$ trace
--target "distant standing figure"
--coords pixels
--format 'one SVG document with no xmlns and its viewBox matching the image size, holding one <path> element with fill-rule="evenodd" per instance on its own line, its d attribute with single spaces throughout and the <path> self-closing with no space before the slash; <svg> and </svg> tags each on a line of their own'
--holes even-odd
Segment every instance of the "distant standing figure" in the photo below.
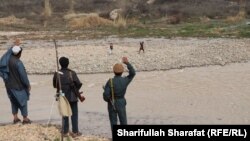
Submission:
<svg viewBox="0 0 250 141">
<path fill-rule="evenodd" d="M 111 56 L 113 49 L 113 43 L 110 43 L 109 55 L 110 54 Z"/>
<path fill-rule="evenodd" d="M 16 40 L 15 38 L 14 45 L 19 46 L 21 45 L 21 39 L 17 38 Z"/>
<path fill-rule="evenodd" d="M 142 42 L 144 41 L 140 42 L 139 55 L 141 50 L 142 50 L 144 54 L 145 50 L 144 52 L 144 42 Z"/>
<path fill-rule="evenodd" d="M 118 116 L 121 125 L 127 125 L 126 107 L 126 103 L 127 103 L 125 98 L 126 90 L 128 86 L 133 79 L 136 74 L 136 73 L 133 67 L 129 62 L 127 58 L 128 57 L 124 57 L 123 56 L 122 61 L 127 67 L 129 71 L 129 73 L 127 76 L 123 77 L 122 76 L 123 71 L 124 73 L 124 68 L 122 64 L 120 63 L 115 64 L 113 67 L 113 71 L 115 75 L 114 77 L 109 79 L 104 87 L 103 98 L 107 103 L 107 107 L 109 115 L 110 125 L 111 125 L 111 129 L 113 129 L 113 125 L 117 125 L 117 118 Z"/>
<path fill-rule="evenodd" d="M 23 119 L 22 123 L 25 124 L 29 124 L 32 122 L 31 121 L 28 117 L 28 102 L 31 88 L 29 80 L 23 63 L 20 59 L 22 52 L 23 49 L 20 47 L 21 41 L 20 39 L 16 39 L 14 42 L 14 46 L 10 48 L 7 52 L 1 59 L 1 64 L 2 68 L 8 68 L 8 73 L 6 76 L 2 71 L 1 76 L 3 76 L 7 93 L 11 103 L 12 113 L 14 118 L 13 123 L 15 124 L 22 121 L 18 118 L 18 110 L 20 110 L 23 117 Z"/>
</svg>

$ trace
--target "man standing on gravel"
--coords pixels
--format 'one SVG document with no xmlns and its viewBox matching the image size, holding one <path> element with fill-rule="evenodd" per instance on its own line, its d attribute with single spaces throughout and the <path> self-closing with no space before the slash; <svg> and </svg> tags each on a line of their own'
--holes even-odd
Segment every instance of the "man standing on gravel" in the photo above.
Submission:
<svg viewBox="0 0 250 141">
<path fill-rule="evenodd" d="M 74 92 L 74 88 L 72 86 L 74 85 L 77 90 L 77 91 L 81 88 L 82 84 L 79 79 L 75 71 L 68 69 L 69 61 L 69 59 L 65 57 L 61 57 L 59 60 L 59 62 L 61 66 L 60 73 L 61 71 L 63 75 L 60 75 L 61 85 L 62 92 L 66 95 L 65 96 L 69 102 L 72 112 L 71 120 L 72 128 L 72 132 L 69 132 L 69 117 L 63 117 L 64 127 L 63 132 L 64 136 L 66 136 L 70 135 L 73 137 L 81 136 L 82 134 L 83 133 L 79 132 L 78 125 L 78 101 L 77 97 Z M 53 81 L 53 85 L 55 89 L 56 87 L 58 92 L 59 90 L 58 81 L 59 83 L 59 81 L 57 77 L 57 72 L 55 72 L 54 74 Z"/>
<path fill-rule="evenodd" d="M 113 43 L 110 43 L 109 54 L 110 56 L 112 54 L 113 48 Z"/>
<path fill-rule="evenodd" d="M 129 75 L 125 76 L 127 77 L 122 77 L 122 73 L 124 72 L 124 68 L 122 64 L 120 63 L 115 64 L 113 67 L 113 71 L 115 75 L 114 77 L 109 79 L 104 87 L 103 98 L 107 103 L 108 105 L 109 118 L 111 126 L 112 131 L 113 129 L 113 125 L 117 125 L 117 118 L 118 116 L 121 125 L 127 125 L 126 106 L 126 100 L 125 98 L 126 90 L 128 86 L 133 79 L 136 74 L 134 69 L 133 67 L 128 61 L 127 57 L 124 57 L 123 56 L 122 61 L 127 67 L 129 71 Z"/>
<path fill-rule="evenodd" d="M 0 61 L 0 67 L 1 65 L 0 71 L 0 75 L 4 80 L 7 93 L 11 103 L 13 118 L 14 116 L 13 124 L 17 123 L 22 121 L 18 118 L 18 110 L 19 108 L 23 117 L 23 124 L 27 124 L 31 123 L 30 119 L 28 117 L 28 102 L 31 88 L 27 74 L 24 66 L 21 60 L 20 59 L 22 52 L 23 49 L 20 46 L 21 42 L 20 39 L 16 39 L 14 43 L 15 45 L 8 50 L 6 54 L 4 54 Z"/>
<path fill-rule="evenodd" d="M 139 55 L 141 50 L 142 52 L 143 50 L 143 54 L 145 52 L 144 49 L 144 42 L 142 42 L 144 41 L 140 42 Z"/>
</svg>

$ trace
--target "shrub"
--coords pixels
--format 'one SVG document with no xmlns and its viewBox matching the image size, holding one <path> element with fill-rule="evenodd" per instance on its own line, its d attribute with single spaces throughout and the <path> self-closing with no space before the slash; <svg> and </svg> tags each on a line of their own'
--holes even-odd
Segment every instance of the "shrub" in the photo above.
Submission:
<svg viewBox="0 0 250 141">
<path fill-rule="evenodd" d="M 94 16 L 95 15 L 91 16 L 83 17 L 75 18 L 71 19 L 68 23 L 69 27 L 74 28 L 72 29 L 81 28 L 86 28 L 95 27 L 103 25 L 110 25 L 113 23 L 109 20 L 105 19 L 98 16 Z"/>
</svg>

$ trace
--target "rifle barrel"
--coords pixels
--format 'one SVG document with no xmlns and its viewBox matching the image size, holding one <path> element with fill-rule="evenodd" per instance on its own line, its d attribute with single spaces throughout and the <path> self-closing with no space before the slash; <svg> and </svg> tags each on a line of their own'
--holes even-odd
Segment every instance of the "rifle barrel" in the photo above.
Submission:
<svg viewBox="0 0 250 141">
<path fill-rule="evenodd" d="M 57 72 L 56 70 L 57 75 L 58 87 L 60 93 L 61 91 L 61 83 L 59 71 L 59 66 L 58 53 L 58 48 L 56 42 L 56 41 L 57 40 L 53 39 L 55 47 L 56 55 L 56 60 L 57 68 Z"/>
</svg>

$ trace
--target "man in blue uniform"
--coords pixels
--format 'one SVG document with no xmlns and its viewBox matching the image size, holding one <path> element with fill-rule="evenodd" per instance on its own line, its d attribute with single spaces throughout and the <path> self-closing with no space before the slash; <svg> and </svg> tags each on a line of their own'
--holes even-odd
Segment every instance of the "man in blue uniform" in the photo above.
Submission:
<svg viewBox="0 0 250 141">
<path fill-rule="evenodd" d="M 19 108 L 23 117 L 23 124 L 31 123 L 30 119 L 28 117 L 28 102 L 31 88 L 27 74 L 24 66 L 21 60 L 20 59 L 22 52 L 22 48 L 18 45 L 20 45 L 20 41 L 21 40 L 17 39 L 14 46 L 8 50 L 6 54 L 1 58 L 1 64 L 2 70 L 5 66 L 7 71 L 3 73 L 2 71 L 1 74 L 3 76 L 7 93 L 11 103 L 13 117 L 14 117 L 13 123 L 17 123 L 22 121 L 18 118 L 18 110 Z M 7 66 L 2 65 L 5 59 L 5 65 Z M 5 73 L 8 75 L 3 75 Z"/>
<path fill-rule="evenodd" d="M 111 129 L 113 129 L 113 125 L 117 125 L 117 118 L 118 116 L 121 125 L 127 125 L 126 105 L 126 101 L 125 96 L 127 88 L 130 83 L 133 79 L 136 74 L 134 69 L 132 65 L 129 63 L 127 58 L 123 56 L 122 61 L 127 67 L 129 71 L 129 73 L 127 76 L 123 77 L 122 76 L 123 71 L 124 73 L 124 68 L 122 64 L 120 63 L 115 64 L 113 67 L 113 71 L 115 75 L 113 78 L 109 79 L 104 87 L 103 98 L 107 103 L 108 105 L 109 118 L 111 126 Z"/>
</svg>

